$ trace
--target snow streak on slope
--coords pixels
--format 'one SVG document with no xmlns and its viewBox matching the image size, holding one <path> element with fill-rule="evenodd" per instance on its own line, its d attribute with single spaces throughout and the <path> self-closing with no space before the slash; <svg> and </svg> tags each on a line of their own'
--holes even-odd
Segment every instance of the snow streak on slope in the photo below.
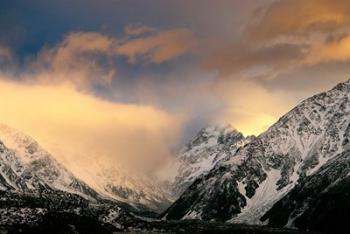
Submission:
<svg viewBox="0 0 350 234">
<path fill-rule="evenodd" d="M 293 185 L 291 184 L 285 187 L 281 191 L 277 189 L 277 183 L 280 177 L 280 170 L 271 169 L 267 175 L 267 179 L 263 181 L 260 185 L 256 190 L 254 196 L 250 199 L 246 196 L 247 202 L 246 206 L 242 209 L 240 214 L 236 217 L 231 220 L 231 222 L 249 224 L 264 224 L 259 220 L 261 216 L 271 208 L 271 204 L 273 204 L 279 200 L 282 195 L 286 194 L 290 190 Z M 246 191 L 244 189 L 244 185 L 241 185 L 239 192 L 242 194 L 246 194 Z"/>
</svg>

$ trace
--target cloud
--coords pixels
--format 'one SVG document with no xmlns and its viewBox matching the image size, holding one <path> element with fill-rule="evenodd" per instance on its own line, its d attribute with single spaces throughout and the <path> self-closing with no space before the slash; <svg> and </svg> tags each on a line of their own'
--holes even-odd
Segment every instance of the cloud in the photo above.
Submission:
<svg viewBox="0 0 350 234">
<path fill-rule="evenodd" d="M 116 36 L 93 32 L 74 32 L 66 35 L 62 42 L 42 50 L 36 61 L 33 62 L 31 79 L 41 79 L 40 84 L 61 85 L 65 82 L 70 82 L 87 92 L 98 88 L 105 91 L 101 86 L 110 88 L 114 100 L 145 104 L 182 114 L 192 121 L 200 119 L 203 125 L 215 121 L 230 122 L 247 133 L 256 133 L 263 130 L 302 97 L 306 97 L 316 91 L 326 88 L 342 78 L 340 73 L 332 81 L 329 74 L 326 79 L 319 68 L 334 63 L 346 64 L 349 60 L 347 47 L 348 41 L 349 9 L 347 1 L 308 0 L 310 1 L 294 0 L 266 1 L 262 2 L 250 1 L 225 1 L 218 3 L 204 0 L 202 9 L 193 14 L 192 10 L 199 5 L 195 3 L 171 3 L 173 15 L 174 22 L 161 22 L 162 26 L 178 24 L 176 28 L 162 30 L 142 24 L 130 24 L 124 27 L 124 34 Z M 155 66 L 189 54 L 193 60 L 184 65 L 180 59 L 168 66 Z M 256 6 L 261 8 L 251 19 L 251 23 L 245 28 L 249 17 Z M 225 12 L 214 20 L 207 15 Z M 241 10 L 236 14 L 229 14 L 233 8 Z M 192 22 L 188 28 L 184 28 L 183 22 Z M 129 22 L 148 22 L 141 20 L 129 20 Z M 319 76 L 315 78 L 306 77 L 308 74 Z M 339 65 L 333 65 L 333 70 L 338 69 Z M 264 104 L 265 99 L 272 105 Z M 202 67 L 197 66 L 200 59 Z M 211 78 L 202 78 L 206 75 Z M 151 25 L 155 25 L 151 19 Z"/>
<path fill-rule="evenodd" d="M 329 88 L 336 83 L 348 78 L 348 71 L 346 67 L 350 65 L 350 13 L 350 3 L 343 1 L 312 0 L 308 1 L 296 0 L 280 0 L 259 9 L 239 40 L 228 41 L 217 37 L 202 44 L 200 54 L 203 67 L 212 71 L 218 71 L 218 78 L 216 82 L 216 93 L 221 96 L 226 104 L 226 110 L 221 113 L 218 121 L 230 122 L 240 130 L 247 134 L 256 134 L 264 130 L 299 101 L 315 93 Z M 333 71 L 333 75 L 325 71 L 326 67 Z"/>
<path fill-rule="evenodd" d="M 194 44 L 194 35 L 187 29 L 175 29 L 166 31 L 154 32 L 154 30 L 147 26 L 129 25 L 126 29 L 127 37 L 118 38 L 101 34 L 96 32 L 76 32 L 70 33 L 64 37 L 63 41 L 52 47 L 45 47 L 39 53 L 29 64 L 29 70 L 35 73 L 41 73 L 39 77 L 43 79 L 39 82 L 46 83 L 68 81 L 83 89 L 89 89 L 95 85 L 103 85 L 108 86 L 118 75 L 118 70 L 117 61 L 126 57 L 129 62 L 135 65 L 138 63 L 154 63 L 159 64 L 166 61 L 171 60 L 189 52 Z M 151 35 L 143 36 L 141 34 L 147 31 L 152 33 Z M 0 51 L 4 56 L 8 56 L 5 50 Z M 129 38 L 130 34 L 137 37 Z"/>
<path fill-rule="evenodd" d="M 313 66 L 336 62 L 350 62 L 350 55 L 349 51 L 350 43 L 349 35 L 350 31 L 350 2 L 339 0 L 334 1 L 326 0 L 312 0 L 308 1 L 296 0 L 279 0 L 260 8 L 256 11 L 255 17 L 247 27 L 241 41 L 226 42 L 218 40 L 210 41 L 203 46 L 202 59 L 204 67 L 213 70 L 219 71 L 221 79 L 231 79 L 233 74 L 238 75 L 244 74 L 244 77 L 251 80 L 275 80 L 291 73 Z"/>
<path fill-rule="evenodd" d="M 293 36 L 308 35 L 316 32 L 327 33 L 335 31 L 343 27 L 349 27 L 350 19 L 350 4 L 348 1 L 340 0 L 310 0 L 306 1 L 302 0 L 279 0 L 281 1 L 276 1 L 272 4 L 267 6 L 264 10 L 260 9 L 260 20 L 257 20 L 248 27 L 247 32 L 250 38 L 256 41 L 263 40 L 269 40 L 284 36 Z"/>
<path fill-rule="evenodd" d="M 30 69 L 37 73 L 41 73 L 41 75 L 34 78 L 43 78 L 42 82 L 54 82 L 69 81 L 81 87 L 90 86 L 96 84 L 109 84 L 117 73 L 117 69 L 114 65 L 114 60 L 117 55 L 113 52 L 118 45 L 118 41 L 114 38 L 105 36 L 99 33 L 93 32 L 78 32 L 68 34 L 61 43 L 51 48 L 45 47 L 32 62 L 30 65 Z"/>
<path fill-rule="evenodd" d="M 310 64 L 316 64 L 321 62 L 338 61 L 346 61 L 350 59 L 350 36 L 346 35 L 336 40 L 327 41 L 323 42 L 317 42 L 317 41 L 310 46 L 310 51 L 308 55 L 305 60 L 305 63 Z"/>
<path fill-rule="evenodd" d="M 160 62 L 172 59 L 181 53 L 176 46 L 171 45 L 175 41 L 169 42 L 162 41 L 182 31 L 174 30 L 175 34 L 170 31 L 155 33 L 150 36 L 142 37 L 135 35 L 136 39 L 127 37 L 118 38 L 95 32 L 75 32 L 67 34 L 61 42 L 53 46 L 43 48 L 38 55 L 26 60 L 23 67 L 17 67 L 14 72 L 0 73 L 0 97 L 1 101 L 0 121 L 27 133 L 37 140 L 68 168 L 74 171 L 79 169 L 78 165 L 83 165 L 89 171 L 93 171 L 97 164 L 107 167 L 111 165 L 128 168 L 135 172 L 144 173 L 155 175 L 162 166 L 174 160 L 170 150 L 178 142 L 184 114 L 176 114 L 149 102 L 143 102 L 138 99 L 133 103 L 124 103 L 98 98 L 96 94 L 96 86 L 108 87 L 114 93 L 112 81 L 118 77 L 118 68 L 117 61 L 127 56 L 119 52 L 120 48 L 139 39 L 149 41 L 153 45 L 142 52 L 137 53 L 136 57 L 143 56 L 143 60 L 137 61 L 143 63 L 150 56 L 148 62 L 156 61 Z M 0 50 L 1 56 L 6 58 L 10 55 L 9 50 Z"/>
<path fill-rule="evenodd" d="M 12 53 L 10 49 L 4 46 L 0 46 L 0 62 L 8 60 L 12 60 Z"/>
<path fill-rule="evenodd" d="M 126 26 L 124 30 L 126 35 L 134 36 L 138 36 L 146 33 L 155 32 L 156 30 L 155 28 L 148 26 L 140 24 L 130 24 Z"/>
<path fill-rule="evenodd" d="M 226 101 L 226 107 L 222 113 L 216 117 L 216 122 L 223 123 L 229 123 L 241 131 L 246 135 L 257 135 L 266 130 L 270 126 L 277 121 L 280 116 L 285 113 L 293 107 L 295 100 L 286 92 L 278 90 L 272 91 L 267 89 L 263 86 L 253 80 L 245 79 L 243 78 L 239 79 L 227 79 L 219 83 L 216 88 L 216 92 L 221 93 Z"/>
<path fill-rule="evenodd" d="M 305 49 L 304 45 L 299 45 L 288 43 L 275 44 L 273 45 L 259 46 L 243 43 L 236 44 L 224 45 L 219 49 L 216 47 L 204 57 L 203 62 L 204 67 L 208 69 L 216 69 L 223 75 L 229 75 L 233 73 L 238 73 L 247 70 L 252 70 L 258 68 L 262 68 L 266 70 L 286 69 L 290 66 L 297 64 L 305 55 Z"/>
<path fill-rule="evenodd" d="M 118 54 L 126 56 L 131 63 L 135 63 L 140 61 L 144 61 L 147 63 L 152 63 L 159 64 L 163 62 L 180 56 L 190 51 L 194 45 L 195 41 L 195 38 L 193 34 L 190 30 L 184 28 L 180 28 L 171 30 L 163 31 L 150 36 L 129 40 L 122 44 L 117 50 Z"/>
<path fill-rule="evenodd" d="M 9 68 L 10 65 L 11 67 L 14 62 L 13 54 L 10 48 L 7 47 L 0 44 L 0 68 L 4 70 Z"/>
<path fill-rule="evenodd" d="M 294 96 L 298 101 L 302 98 L 307 97 L 318 92 L 321 92 L 329 89 L 338 83 L 350 78 L 350 69 L 349 62 L 343 61 L 334 61 L 332 62 L 326 62 L 297 68 L 291 72 L 283 73 L 278 74 L 274 79 L 255 79 L 255 82 L 266 88 L 268 90 L 274 91 L 278 90 L 282 92 L 289 93 Z"/>
<path fill-rule="evenodd" d="M 0 81 L 0 97 L 1 101 L 0 116 L 0 121 L 27 133 L 37 140 L 46 148 L 61 162 L 69 168 L 78 165 L 83 165 L 91 170 L 96 166 L 94 162 L 98 162 L 107 167 L 111 165 L 130 167 L 139 172 L 157 171 L 162 164 L 167 162 L 171 157 L 169 150 L 170 146 L 176 141 L 181 119 L 174 115 L 152 106 L 114 103 L 99 99 L 88 94 L 80 93 L 70 86 L 64 85 L 46 85 L 22 84 L 15 82 L 5 81 L 10 79 L 2 74 Z"/>
<path fill-rule="evenodd" d="M 348 52 L 348 34 L 350 31 L 350 2 L 339 0 L 311 0 L 307 1 L 299 0 L 280 0 L 267 5 L 256 12 L 256 17 L 252 23 L 248 25 L 240 42 L 222 43 L 219 47 L 217 41 L 205 45 L 208 51 L 204 60 L 205 64 L 212 68 L 216 68 L 221 71 L 230 72 L 235 72 L 244 69 L 252 69 L 263 66 L 268 69 L 278 70 L 301 66 L 330 61 L 343 61 L 349 59 Z"/>
</svg>

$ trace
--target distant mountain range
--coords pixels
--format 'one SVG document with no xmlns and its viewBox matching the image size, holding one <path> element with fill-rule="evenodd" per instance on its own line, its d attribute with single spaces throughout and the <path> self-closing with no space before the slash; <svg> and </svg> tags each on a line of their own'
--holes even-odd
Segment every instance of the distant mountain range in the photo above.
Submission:
<svg viewBox="0 0 350 234">
<path fill-rule="evenodd" d="M 245 137 L 230 125 L 212 126 L 203 129 L 176 154 L 177 174 L 166 189 L 147 179 L 125 172 L 122 168 L 114 166 L 103 168 L 92 175 L 94 183 L 83 181 L 79 174 L 71 172 L 59 163 L 32 138 L 5 125 L 0 125 L 0 231 L 7 230 L 15 232 L 26 230 L 39 232 L 92 233 L 96 232 L 111 233 L 119 230 L 163 230 L 178 231 L 178 224 L 166 220 L 198 220 L 216 222 L 226 222 L 229 228 L 241 226 L 230 226 L 238 223 L 321 231 L 331 233 L 341 233 L 350 217 L 350 81 L 346 81 L 327 91 L 308 98 L 282 117 L 266 131 L 258 136 Z M 187 227 L 184 232 L 200 227 L 213 228 L 209 224 L 197 223 L 181 223 Z M 153 211 L 163 210 L 170 205 L 159 218 Z M 170 202 L 173 197 L 178 198 L 171 206 Z M 267 230 L 258 233 L 271 233 Z"/>
</svg>

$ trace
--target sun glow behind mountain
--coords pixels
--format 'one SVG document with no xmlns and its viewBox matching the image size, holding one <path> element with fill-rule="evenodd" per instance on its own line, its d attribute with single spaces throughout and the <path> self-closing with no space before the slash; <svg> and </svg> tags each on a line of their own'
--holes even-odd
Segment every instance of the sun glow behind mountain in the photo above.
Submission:
<svg viewBox="0 0 350 234">
<path fill-rule="evenodd" d="M 271 125 L 275 123 L 277 119 L 274 117 L 263 113 L 261 114 L 256 114 L 255 118 L 251 121 L 244 122 L 244 121 L 237 123 L 233 123 L 232 121 L 231 125 L 236 127 L 239 131 L 243 133 L 244 136 L 248 136 L 253 135 L 257 136 L 261 133 L 267 130 Z"/>
</svg>

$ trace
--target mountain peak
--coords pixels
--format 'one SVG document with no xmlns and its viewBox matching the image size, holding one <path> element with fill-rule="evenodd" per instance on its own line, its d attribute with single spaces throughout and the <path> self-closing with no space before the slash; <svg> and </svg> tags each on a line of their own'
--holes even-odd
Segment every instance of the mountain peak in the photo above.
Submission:
<svg viewBox="0 0 350 234">
<path fill-rule="evenodd" d="M 203 128 L 204 129 L 208 129 L 223 130 L 228 129 L 232 130 L 236 130 L 231 124 L 227 123 L 220 124 L 216 123 L 215 124 L 209 125 Z"/>
<path fill-rule="evenodd" d="M 238 132 L 231 124 L 227 123 L 225 124 L 216 124 L 210 125 L 201 129 L 202 132 L 211 133 L 225 133 L 234 132 L 238 133 Z"/>
<path fill-rule="evenodd" d="M 243 134 L 237 131 L 232 125 L 228 124 L 224 124 L 220 125 L 216 124 L 217 125 L 212 125 L 202 128 L 194 138 L 186 145 L 186 149 L 184 150 L 187 150 L 196 146 L 202 145 L 206 147 L 211 147 L 211 146 L 216 144 L 221 140 L 230 136 L 230 138 L 234 137 L 243 138 Z"/>
<path fill-rule="evenodd" d="M 224 124 L 222 125 L 212 125 L 201 129 L 195 137 L 178 153 L 177 158 L 179 163 L 178 168 L 178 174 L 174 180 L 173 185 L 173 191 L 174 196 L 178 196 L 197 178 L 210 170 L 221 160 L 237 150 L 241 146 L 248 142 L 244 137 L 244 136 L 229 124 Z"/>
</svg>

